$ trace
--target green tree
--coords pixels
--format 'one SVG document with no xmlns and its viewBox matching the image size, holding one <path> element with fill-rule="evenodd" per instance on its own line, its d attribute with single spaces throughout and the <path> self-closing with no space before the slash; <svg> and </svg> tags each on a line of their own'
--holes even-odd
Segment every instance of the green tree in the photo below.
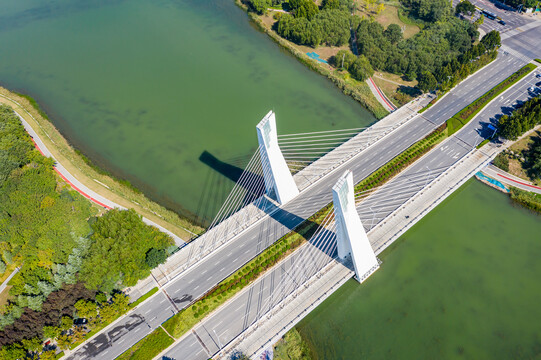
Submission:
<svg viewBox="0 0 541 360">
<path fill-rule="evenodd" d="M 44 326 L 42 332 L 43 330 L 43 338 L 46 339 L 53 339 L 59 336 L 62 330 L 59 327 L 55 326 Z"/>
<path fill-rule="evenodd" d="M 349 68 L 349 71 L 354 78 L 360 81 L 364 81 L 373 75 L 374 71 L 369 62 L 362 54 L 353 62 Z"/>
<path fill-rule="evenodd" d="M 465 0 L 461 2 L 459 2 L 455 8 L 455 12 L 457 15 L 460 14 L 465 14 L 470 15 L 474 13 L 476 8 L 475 7 L 469 0 Z"/>
<path fill-rule="evenodd" d="M 319 12 L 318 6 L 311 0 L 289 0 L 289 7 L 294 16 L 298 18 L 301 17 L 310 20 Z"/>
<path fill-rule="evenodd" d="M 417 17 L 425 21 L 431 22 L 435 22 L 439 21 L 443 19 L 447 16 L 451 14 L 452 7 L 450 2 L 446 0 L 403 0 L 402 2 L 413 10 L 413 14 Z"/>
<path fill-rule="evenodd" d="M 54 350 L 50 350 L 48 351 L 42 352 L 39 357 L 40 360 L 55 360 L 56 358 L 56 353 Z"/>
<path fill-rule="evenodd" d="M 425 92 L 429 92 L 435 90 L 437 86 L 437 81 L 433 74 L 431 72 L 425 71 L 419 76 L 418 81 L 418 87 L 421 91 Z"/>
<path fill-rule="evenodd" d="M 113 209 L 97 219 L 92 226 L 94 232 L 91 237 L 92 243 L 83 261 L 80 277 L 90 289 L 97 289 L 110 293 L 113 289 L 125 286 L 134 286 L 138 280 L 144 278 L 150 274 L 150 268 L 146 262 L 146 254 L 151 249 L 164 249 L 168 246 L 173 245 L 172 239 L 154 227 L 144 224 L 139 215 L 133 210 L 123 210 Z"/>
<path fill-rule="evenodd" d="M 23 359 L 25 356 L 26 352 L 20 343 L 14 343 L 16 344 L 12 344 L 4 346 L 0 349 L 0 360 L 10 360 Z"/>
<path fill-rule="evenodd" d="M 6 270 L 6 265 L 1 259 L 0 261 L 0 274 L 3 274 Z"/>
<path fill-rule="evenodd" d="M 88 301 L 82 299 L 76 302 L 74 306 L 77 311 L 77 316 L 81 318 L 91 319 L 96 317 L 97 315 L 97 304 L 92 301 Z"/>
<path fill-rule="evenodd" d="M 62 315 L 60 328 L 64 331 L 66 331 L 72 328 L 73 324 L 73 320 L 71 317 L 67 316 L 63 316 Z"/>
<path fill-rule="evenodd" d="M 385 37 L 392 43 L 390 44 L 395 44 L 402 40 L 403 36 L 402 31 L 399 25 L 395 24 L 390 24 L 384 32 Z"/>
<path fill-rule="evenodd" d="M 340 7 L 340 1 L 338 0 L 323 0 L 322 3 L 322 9 L 326 10 L 331 9 L 339 9 Z"/>
<path fill-rule="evenodd" d="M 501 39 L 500 34 L 497 30 L 493 30 L 486 34 L 485 34 L 481 40 L 481 42 L 485 47 L 486 49 L 490 50 L 495 48 L 501 46 Z"/>
<path fill-rule="evenodd" d="M 71 336 L 65 334 L 58 336 L 58 337 L 56 341 L 57 342 L 57 346 L 62 350 L 67 350 L 73 342 Z"/>
<path fill-rule="evenodd" d="M 23 348 L 32 353 L 35 353 L 41 351 L 43 347 L 42 345 L 42 341 L 39 337 L 35 337 L 31 339 L 24 339 L 21 341 Z"/>
<path fill-rule="evenodd" d="M 160 264 L 162 264 L 166 261 L 167 257 L 165 250 L 166 249 L 157 249 L 153 248 L 148 251 L 146 255 L 146 262 L 151 269 L 154 268 Z"/>
<path fill-rule="evenodd" d="M 357 58 L 351 51 L 347 50 L 340 50 L 337 54 L 330 59 L 330 62 L 334 67 L 347 70 L 350 66 Z"/>
<path fill-rule="evenodd" d="M 271 0 L 248 0 L 249 7 L 254 11 L 260 15 L 266 13 L 268 8 L 269 8 L 272 4 Z"/>
</svg>

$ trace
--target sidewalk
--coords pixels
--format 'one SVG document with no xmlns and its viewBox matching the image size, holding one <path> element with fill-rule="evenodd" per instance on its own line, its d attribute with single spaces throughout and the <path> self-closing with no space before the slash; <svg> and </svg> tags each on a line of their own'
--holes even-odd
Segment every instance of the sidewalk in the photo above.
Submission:
<svg viewBox="0 0 541 360">
<path fill-rule="evenodd" d="M 371 91 L 381 105 L 388 111 L 392 113 L 393 112 L 398 109 L 385 95 L 381 89 L 377 86 L 371 77 L 366 80 L 366 81 Z"/>
<path fill-rule="evenodd" d="M 530 182 L 517 177 L 502 170 L 493 165 L 489 165 L 481 171 L 486 175 L 495 179 L 507 185 L 511 186 L 527 191 L 536 193 L 541 194 L 541 187 L 534 185 Z"/>
</svg>

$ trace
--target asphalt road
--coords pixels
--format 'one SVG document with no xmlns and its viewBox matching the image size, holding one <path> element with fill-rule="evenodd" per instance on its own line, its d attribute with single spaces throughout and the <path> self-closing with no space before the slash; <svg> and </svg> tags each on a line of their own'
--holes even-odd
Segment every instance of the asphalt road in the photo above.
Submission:
<svg viewBox="0 0 541 360">
<path fill-rule="evenodd" d="M 492 20 L 486 17 L 485 18 L 483 23 L 478 27 L 486 33 L 495 30 L 502 32 L 505 32 L 511 29 L 517 28 L 530 22 L 532 20 L 526 16 L 520 14 L 515 10 L 513 8 L 498 4 L 488 0 L 471 0 L 470 2 L 479 8 L 493 13 L 505 21 L 505 25 L 501 24 L 498 20 Z M 476 11 L 472 18 L 466 17 L 473 22 L 480 17 L 480 11 Z M 459 2 L 459 0 L 452 0 L 453 6 L 456 6 Z"/>
<path fill-rule="evenodd" d="M 166 352 L 165 357 L 180 360 L 204 360 L 216 353 L 225 345 L 237 337 L 252 324 L 263 317 L 267 311 L 277 304 L 305 281 L 326 265 L 335 255 L 335 236 L 330 235 L 324 243 L 305 247 L 270 271 L 226 305 L 196 327 L 174 346 Z M 526 101 L 531 95 L 527 90 L 536 79 L 535 74 L 531 74 L 495 100 L 488 106 L 470 123 L 454 137 L 443 143 L 379 190 L 369 196 L 356 207 L 366 230 L 368 231 L 422 189 L 431 181 L 468 153 L 483 140 L 482 134 L 490 136 L 492 132 L 487 130 L 487 124 L 494 123 L 498 117 L 510 111 L 509 104 L 515 104 L 519 101 Z M 318 238 L 324 238 L 324 232 Z M 330 195 L 330 187 L 326 190 Z"/>
<path fill-rule="evenodd" d="M 181 276 L 165 285 L 164 289 L 180 310 L 196 299 L 278 239 L 332 200 L 331 188 L 345 169 L 352 169 L 355 182 L 360 181 L 438 126 L 475 99 L 503 80 L 525 63 L 523 59 L 510 55 L 500 55 L 494 62 L 464 81 L 434 106 L 366 150 L 323 178 L 269 217 L 264 218 L 192 267 Z M 93 340 L 88 342 L 68 358 L 75 359 L 100 358 L 111 359 L 129 348 L 172 314 L 172 307 L 159 302 L 160 297 L 156 296 L 130 313 L 130 315 L 114 324 L 113 330 L 108 330 Z M 446 154 L 452 158 L 461 152 L 466 151 L 465 145 L 458 140 Z M 460 139 L 474 143 L 477 135 L 474 127 L 478 120 L 467 126 L 475 130 L 469 135 L 460 135 Z M 514 38 L 509 38 L 506 42 L 510 47 L 514 46 Z M 526 39 L 537 34 L 537 27 Z M 531 32 L 526 30 L 517 37 Z M 535 52 L 541 51 L 538 45 Z M 438 163 L 429 165 L 439 167 Z M 517 51 L 521 51 L 521 47 L 517 47 Z"/>
</svg>

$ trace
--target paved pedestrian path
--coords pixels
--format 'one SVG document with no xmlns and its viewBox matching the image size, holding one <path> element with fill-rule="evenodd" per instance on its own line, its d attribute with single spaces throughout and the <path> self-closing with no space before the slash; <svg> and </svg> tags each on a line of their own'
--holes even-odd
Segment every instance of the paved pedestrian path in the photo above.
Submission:
<svg viewBox="0 0 541 360">
<path fill-rule="evenodd" d="M 533 192 L 541 194 L 541 187 L 535 185 L 530 182 L 515 176 L 493 165 L 489 165 L 484 169 L 482 171 L 484 174 L 505 184 L 511 186 L 527 191 Z"/>
</svg>

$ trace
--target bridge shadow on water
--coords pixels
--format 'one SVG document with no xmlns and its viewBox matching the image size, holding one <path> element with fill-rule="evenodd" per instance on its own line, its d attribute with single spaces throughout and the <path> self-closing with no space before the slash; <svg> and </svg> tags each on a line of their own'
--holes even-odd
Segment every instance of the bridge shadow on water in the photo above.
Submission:
<svg viewBox="0 0 541 360">
<path fill-rule="evenodd" d="M 261 203 L 259 208 L 264 211 L 279 224 L 290 230 L 295 230 L 308 239 L 313 235 L 317 228 L 316 224 L 312 221 L 279 207 L 274 201 L 269 200 Z M 209 152 L 204 150 L 198 159 L 212 170 L 212 175 L 218 175 L 222 180 L 226 179 L 231 181 L 235 184 L 238 182 L 245 170 L 239 166 L 246 165 L 248 157 L 240 157 L 230 161 L 224 161 L 219 159 Z M 253 201 L 265 195 L 265 185 L 263 175 L 254 173 L 247 173 L 244 177 L 250 177 L 249 188 L 244 186 L 244 203 Z M 217 198 L 208 196 L 204 193 L 201 198 L 200 203 L 200 209 L 206 209 L 211 201 L 217 201 Z M 212 191 L 216 185 L 216 178 L 206 184 L 205 191 Z M 232 164 L 235 161 L 242 164 Z M 262 245 L 267 242 L 264 240 Z M 260 236 L 264 234 L 263 230 Z M 269 237 L 268 241 L 272 241 Z"/>
</svg>

